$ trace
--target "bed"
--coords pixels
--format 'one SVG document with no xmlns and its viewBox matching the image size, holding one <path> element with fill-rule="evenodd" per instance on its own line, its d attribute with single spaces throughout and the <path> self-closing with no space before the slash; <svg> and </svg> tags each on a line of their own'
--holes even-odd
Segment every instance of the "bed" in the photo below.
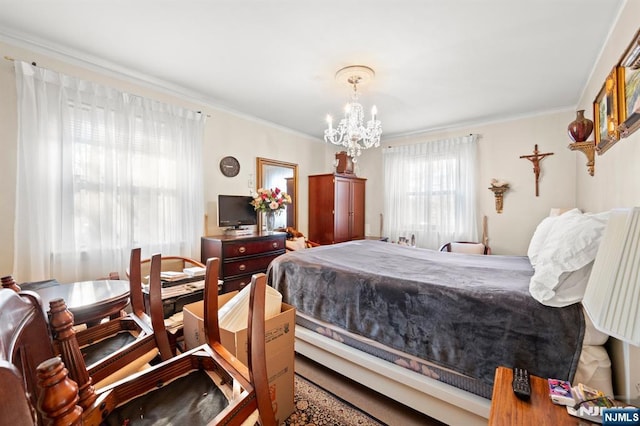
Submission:
<svg viewBox="0 0 640 426">
<path fill-rule="evenodd" d="M 488 256 L 447 253 L 370 240 L 361 240 L 288 253 L 274 260 L 268 270 L 270 284 L 283 294 L 283 301 L 297 308 L 296 351 L 434 418 L 449 424 L 467 423 L 485 424 L 489 414 L 493 377 L 497 366 L 523 366 L 535 375 L 571 380 L 584 373 L 584 346 L 600 346 L 607 338 L 598 334 L 585 316 L 579 302 L 562 307 L 546 306 L 531 296 L 530 289 L 534 268 L 527 256 Z"/>
</svg>

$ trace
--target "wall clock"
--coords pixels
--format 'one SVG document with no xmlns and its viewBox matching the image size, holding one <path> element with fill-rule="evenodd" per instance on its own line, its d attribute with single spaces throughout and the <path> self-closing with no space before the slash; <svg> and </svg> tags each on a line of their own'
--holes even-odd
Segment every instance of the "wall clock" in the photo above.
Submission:
<svg viewBox="0 0 640 426">
<path fill-rule="evenodd" d="M 222 174 L 228 177 L 233 177 L 239 174 L 240 166 L 239 161 L 235 157 L 231 156 L 226 156 L 220 160 L 220 170 Z"/>
</svg>

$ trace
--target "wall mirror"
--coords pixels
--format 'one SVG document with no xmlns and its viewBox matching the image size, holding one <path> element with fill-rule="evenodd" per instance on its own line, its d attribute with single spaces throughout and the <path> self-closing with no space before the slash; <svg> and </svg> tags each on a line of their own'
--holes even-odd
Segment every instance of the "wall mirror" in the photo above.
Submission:
<svg viewBox="0 0 640 426">
<path fill-rule="evenodd" d="M 279 188 L 291 196 L 292 200 L 291 204 L 286 206 L 284 212 L 276 216 L 275 228 L 292 227 L 297 230 L 297 203 L 298 195 L 297 190 L 298 164 L 258 157 L 256 169 L 258 188 Z M 263 218 L 260 214 L 259 221 L 259 230 L 262 226 Z"/>
</svg>

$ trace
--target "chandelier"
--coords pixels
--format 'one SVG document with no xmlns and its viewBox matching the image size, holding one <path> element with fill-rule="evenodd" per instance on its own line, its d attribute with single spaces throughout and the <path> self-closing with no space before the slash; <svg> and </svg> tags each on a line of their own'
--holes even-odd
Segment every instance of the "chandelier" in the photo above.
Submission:
<svg viewBox="0 0 640 426">
<path fill-rule="evenodd" d="M 364 125 L 364 118 L 363 107 L 358 101 L 358 85 L 373 79 L 375 75 L 373 69 L 365 66 L 348 66 L 336 72 L 336 80 L 344 80 L 352 86 L 353 90 L 351 100 L 345 107 L 344 116 L 335 129 L 332 125 L 332 117 L 328 114 L 327 119 L 328 127 L 324 133 L 325 141 L 346 147 L 347 153 L 356 163 L 356 157 L 361 155 L 362 150 L 379 146 L 382 132 L 381 122 L 376 118 L 377 110 L 373 105 L 371 112 L 371 119 Z"/>
</svg>

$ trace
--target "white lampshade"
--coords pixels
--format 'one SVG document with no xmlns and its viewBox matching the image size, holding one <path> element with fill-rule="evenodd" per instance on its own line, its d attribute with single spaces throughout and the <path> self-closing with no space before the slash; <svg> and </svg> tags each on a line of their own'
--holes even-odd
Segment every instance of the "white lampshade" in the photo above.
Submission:
<svg viewBox="0 0 640 426">
<path fill-rule="evenodd" d="M 598 251 L 582 303 L 597 329 L 619 339 L 640 347 L 640 207 L 626 209 L 613 209 L 611 214 Z"/>
</svg>

